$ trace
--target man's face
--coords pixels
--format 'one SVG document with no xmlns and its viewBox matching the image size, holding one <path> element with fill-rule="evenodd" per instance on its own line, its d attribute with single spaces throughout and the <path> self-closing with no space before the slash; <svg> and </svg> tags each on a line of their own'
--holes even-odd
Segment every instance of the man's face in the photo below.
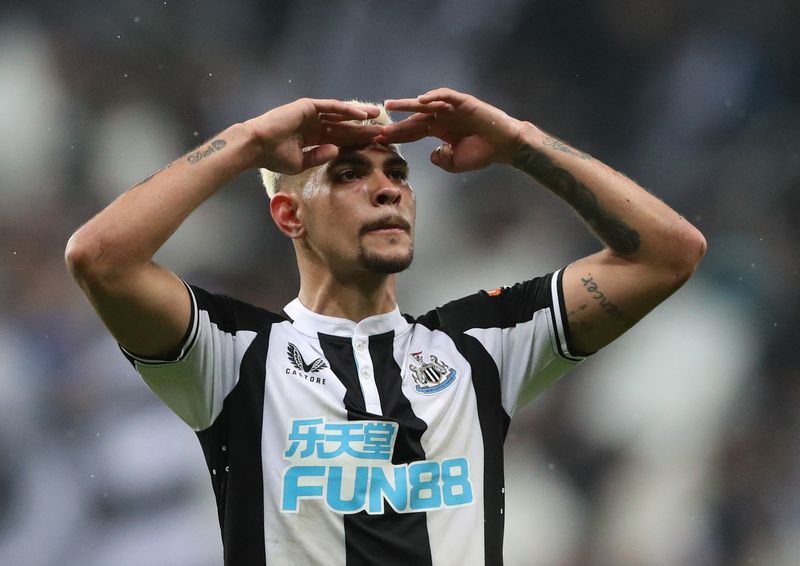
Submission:
<svg viewBox="0 0 800 566">
<path fill-rule="evenodd" d="M 338 157 L 313 173 L 306 182 L 301 212 L 307 232 L 306 244 L 333 272 L 366 271 L 377 273 L 395 273 L 406 269 L 412 261 L 415 214 L 415 195 L 408 182 L 408 164 L 393 148 L 377 144 L 364 147 L 342 149 Z"/>
</svg>

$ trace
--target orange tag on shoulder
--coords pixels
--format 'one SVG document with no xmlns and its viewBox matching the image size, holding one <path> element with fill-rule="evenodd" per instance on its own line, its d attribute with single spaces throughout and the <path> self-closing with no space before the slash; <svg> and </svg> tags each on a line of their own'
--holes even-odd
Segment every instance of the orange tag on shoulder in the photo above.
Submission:
<svg viewBox="0 0 800 566">
<path fill-rule="evenodd" d="M 499 296 L 502 292 L 502 288 L 495 288 L 495 289 L 488 291 L 487 292 L 488 295 L 493 297 L 495 296 Z"/>
</svg>

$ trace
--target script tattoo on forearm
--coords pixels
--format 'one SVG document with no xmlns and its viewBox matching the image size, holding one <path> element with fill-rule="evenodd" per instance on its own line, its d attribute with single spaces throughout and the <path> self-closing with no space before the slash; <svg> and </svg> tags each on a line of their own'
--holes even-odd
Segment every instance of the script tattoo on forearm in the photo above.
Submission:
<svg viewBox="0 0 800 566">
<path fill-rule="evenodd" d="M 597 280 L 596 281 L 590 272 L 580 279 L 590 297 L 598 304 L 603 312 L 611 318 L 620 322 L 627 328 L 631 327 L 635 324 L 636 320 L 628 315 L 617 305 L 607 298 L 604 292 L 600 290 Z"/>
<path fill-rule="evenodd" d="M 195 164 L 204 158 L 220 150 L 227 145 L 227 141 L 220 139 L 215 139 L 209 143 L 209 145 L 204 148 L 199 149 L 192 152 L 187 156 L 187 161 L 191 164 Z"/>
<path fill-rule="evenodd" d="M 577 181 L 573 175 L 563 168 L 556 166 L 548 156 L 525 143 L 517 152 L 513 161 L 513 165 L 542 183 L 571 205 L 606 244 L 614 251 L 621 254 L 631 254 L 638 250 L 640 243 L 639 233 L 613 214 L 603 209 L 599 204 L 597 197 L 588 187 Z"/>
<path fill-rule="evenodd" d="M 591 155 L 570 146 L 561 140 L 552 136 L 548 136 L 544 141 L 544 145 L 552 148 L 558 151 L 578 157 L 585 160 L 592 159 Z"/>
</svg>

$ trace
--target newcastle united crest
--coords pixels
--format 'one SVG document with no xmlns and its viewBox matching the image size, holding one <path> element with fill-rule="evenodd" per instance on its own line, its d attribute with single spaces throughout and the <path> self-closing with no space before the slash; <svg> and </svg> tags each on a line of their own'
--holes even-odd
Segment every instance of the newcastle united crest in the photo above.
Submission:
<svg viewBox="0 0 800 566">
<path fill-rule="evenodd" d="M 410 354 L 418 365 L 412 364 L 409 365 L 417 392 L 428 395 L 437 393 L 446 388 L 454 382 L 457 374 L 456 370 L 450 367 L 445 363 L 441 361 L 434 355 L 429 355 L 429 361 L 425 362 L 421 351 Z"/>
</svg>

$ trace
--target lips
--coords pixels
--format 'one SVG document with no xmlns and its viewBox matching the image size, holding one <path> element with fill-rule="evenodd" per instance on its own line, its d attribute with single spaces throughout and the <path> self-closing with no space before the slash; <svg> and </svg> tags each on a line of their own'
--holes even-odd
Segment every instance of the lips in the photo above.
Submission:
<svg viewBox="0 0 800 566">
<path fill-rule="evenodd" d="M 364 225 L 361 230 L 361 234 L 365 234 L 371 232 L 384 232 L 388 233 L 407 232 L 410 230 L 410 225 L 406 220 L 401 217 L 390 217 L 371 222 Z"/>
</svg>

